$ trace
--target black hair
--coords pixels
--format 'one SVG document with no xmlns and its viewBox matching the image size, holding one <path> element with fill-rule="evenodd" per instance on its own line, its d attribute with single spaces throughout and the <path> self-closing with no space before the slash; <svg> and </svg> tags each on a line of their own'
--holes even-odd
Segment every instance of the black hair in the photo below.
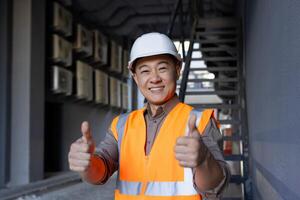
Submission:
<svg viewBox="0 0 300 200">
<path fill-rule="evenodd" d="M 176 57 L 171 54 L 158 54 L 161 55 L 165 55 L 169 57 L 173 60 L 175 66 L 180 64 L 180 62 Z M 135 65 L 137 62 L 139 60 L 145 57 L 140 57 L 142 58 L 137 58 L 132 64 L 132 71 L 131 69 L 132 73 L 135 73 Z"/>
</svg>

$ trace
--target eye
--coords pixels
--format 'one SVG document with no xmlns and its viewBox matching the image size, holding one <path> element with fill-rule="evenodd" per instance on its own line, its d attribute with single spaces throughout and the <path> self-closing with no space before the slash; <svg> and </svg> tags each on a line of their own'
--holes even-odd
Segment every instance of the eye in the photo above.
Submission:
<svg viewBox="0 0 300 200">
<path fill-rule="evenodd" d="M 159 71 L 162 72 L 163 72 L 167 71 L 167 67 L 165 66 L 161 66 L 160 68 L 159 66 Z"/>
<path fill-rule="evenodd" d="M 147 69 L 142 70 L 140 72 L 141 74 L 145 74 L 151 72 Z"/>
</svg>

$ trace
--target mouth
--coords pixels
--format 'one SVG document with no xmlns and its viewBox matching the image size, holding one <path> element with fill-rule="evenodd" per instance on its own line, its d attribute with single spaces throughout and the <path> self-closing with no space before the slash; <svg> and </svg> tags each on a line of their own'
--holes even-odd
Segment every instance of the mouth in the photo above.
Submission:
<svg viewBox="0 0 300 200">
<path fill-rule="evenodd" d="M 161 92 L 164 88 L 164 86 L 157 86 L 155 87 L 151 87 L 148 89 L 152 92 Z"/>
</svg>

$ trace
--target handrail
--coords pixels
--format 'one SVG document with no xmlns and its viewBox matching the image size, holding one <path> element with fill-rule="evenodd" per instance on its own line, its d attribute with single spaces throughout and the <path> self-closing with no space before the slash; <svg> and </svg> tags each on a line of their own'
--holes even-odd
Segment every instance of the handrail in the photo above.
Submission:
<svg viewBox="0 0 300 200">
<path fill-rule="evenodd" d="M 179 3 L 181 3 L 180 10 L 180 16 L 179 21 L 180 19 L 181 33 L 181 42 L 180 40 L 182 47 L 182 53 L 184 63 L 185 61 L 185 49 L 184 40 L 184 36 L 183 21 L 183 8 L 182 1 Z"/>
<path fill-rule="evenodd" d="M 174 25 L 177 15 L 178 17 L 178 12 L 179 10 L 179 14 L 180 32 L 180 41 L 182 48 L 182 55 L 184 63 L 186 60 L 186 55 L 184 42 L 185 40 L 184 24 L 183 19 L 183 5 L 182 0 L 177 0 L 177 1 L 171 15 L 170 22 L 167 29 L 166 33 L 171 39 Z M 193 25 L 195 20 L 199 18 L 198 7 L 197 1 L 193 0 L 189 0 L 189 3 L 192 9 L 191 15 L 190 20 L 191 18 L 191 25 Z"/>
<path fill-rule="evenodd" d="M 168 27 L 167 32 L 167 34 L 170 38 L 171 36 L 175 20 L 177 16 L 177 13 L 180 5 L 182 8 L 182 5 L 181 0 L 177 0 L 176 5 L 175 3 L 175 7 L 172 13 L 171 20 Z"/>
<path fill-rule="evenodd" d="M 190 37 L 190 41 L 188 52 L 186 59 L 185 66 L 183 71 L 181 85 L 180 83 L 179 100 L 182 102 L 184 102 L 185 94 L 187 86 L 188 75 L 189 73 L 191 60 L 193 49 L 194 39 L 195 31 L 197 24 L 198 19 L 196 17 L 193 23 L 192 29 Z"/>
<path fill-rule="evenodd" d="M 180 11 L 179 17 L 180 24 L 181 30 L 181 35 L 180 42 L 182 46 L 182 53 L 183 61 L 185 61 L 185 51 L 184 40 L 183 17 L 183 7 L 182 0 L 177 0 L 175 7 L 172 13 L 171 19 L 167 30 L 167 34 L 171 39 L 172 33 L 172 32 L 175 20 L 177 16 L 178 10 Z M 180 7 L 180 10 L 179 9 Z"/>
</svg>

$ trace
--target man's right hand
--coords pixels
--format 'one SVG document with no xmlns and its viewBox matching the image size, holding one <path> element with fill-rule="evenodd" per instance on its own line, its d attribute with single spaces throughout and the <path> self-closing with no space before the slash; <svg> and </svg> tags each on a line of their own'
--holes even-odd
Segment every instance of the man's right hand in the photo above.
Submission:
<svg viewBox="0 0 300 200">
<path fill-rule="evenodd" d="M 72 171 L 79 172 L 84 172 L 87 170 L 91 163 L 91 158 L 94 152 L 95 148 L 95 144 L 92 138 L 91 131 L 89 125 L 89 123 L 85 121 L 81 125 L 81 127 L 82 137 L 78 139 L 71 145 L 70 150 L 68 156 L 69 166 Z"/>
</svg>

